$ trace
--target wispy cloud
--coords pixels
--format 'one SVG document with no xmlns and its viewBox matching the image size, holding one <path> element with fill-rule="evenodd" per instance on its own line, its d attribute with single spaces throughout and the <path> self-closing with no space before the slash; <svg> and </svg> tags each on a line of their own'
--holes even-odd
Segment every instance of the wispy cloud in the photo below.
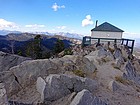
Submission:
<svg viewBox="0 0 140 105">
<path fill-rule="evenodd" d="M 135 39 L 136 38 L 140 38 L 140 33 L 134 33 L 128 32 L 124 32 L 123 34 L 123 38 L 130 38 Z"/>
<path fill-rule="evenodd" d="M 13 28 L 18 28 L 18 26 L 13 22 L 8 21 L 4 19 L 0 19 L 0 29 Z"/>
<path fill-rule="evenodd" d="M 63 30 L 67 27 L 65 26 L 59 26 L 56 28 Z"/>
<path fill-rule="evenodd" d="M 55 11 L 59 10 L 57 9 L 66 8 L 64 7 L 66 6 L 62 5 L 63 6 L 57 5 L 57 3 L 55 3 L 52 5 L 52 9 Z"/>
<path fill-rule="evenodd" d="M 31 25 L 25 25 L 25 27 L 29 28 L 38 29 L 36 28 L 41 28 L 45 27 L 45 25 L 33 24 Z"/>
<path fill-rule="evenodd" d="M 82 20 L 82 26 L 84 27 L 90 25 L 94 24 L 93 23 L 92 19 L 91 21 L 91 16 L 89 15 L 88 14 L 84 20 Z"/>
</svg>

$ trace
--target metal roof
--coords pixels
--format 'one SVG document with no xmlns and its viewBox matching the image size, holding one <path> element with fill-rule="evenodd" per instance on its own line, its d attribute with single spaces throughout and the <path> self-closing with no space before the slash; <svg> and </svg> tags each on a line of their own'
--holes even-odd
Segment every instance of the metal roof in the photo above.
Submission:
<svg viewBox="0 0 140 105">
<path fill-rule="evenodd" d="M 91 31 L 102 31 L 115 32 L 124 32 L 124 31 L 111 24 L 107 22 L 104 22 L 104 23 L 92 29 Z"/>
</svg>

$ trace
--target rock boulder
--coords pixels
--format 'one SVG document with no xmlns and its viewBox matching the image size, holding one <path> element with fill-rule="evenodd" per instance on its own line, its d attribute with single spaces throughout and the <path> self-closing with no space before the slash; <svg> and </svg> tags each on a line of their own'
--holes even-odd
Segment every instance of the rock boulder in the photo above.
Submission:
<svg viewBox="0 0 140 105">
<path fill-rule="evenodd" d="M 70 105 L 109 105 L 98 98 L 93 96 L 90 91 L 89 91 L 85 89 L 84 89 L 78 93 L 72 101 Z"/>
<path fill-rule="evenodd" d="M 29 60 L 31 60 L 31 58 L 23 57 L 17 55 L 5 53 L 0 51 L 0 72 L 4 71 L 8 71 L 10 68 L 19 64 L 24 61 Z"/>
<path fill-rule="evenodd" d="M 39 91 L 42 97 L 43 94 L 44 95 L 44 99 L 41 100 L 49 101 L 53 101 L 61 98 L 62 97 L 67 95 L 73 92 L 78 92 L 84 89 L 88 89 L 89 91 L 93 91 L 97 90 L 98 86 L 98 83 L 94 80 L 92 80 L 88 78 L 84 78 L 76 76 L 72 76 L 61 74 L 63 75 L 53 74 L 49 75 L 46 79 L 46 84 L 45 89 L 43 88 L 39 88 L 42 89 L 43 90 Z M 44 91 L 44 92 L 42 95 L 42 91 Z M 40 87 L 36 87 L 38 88 Z"/>
<path fill-rule="evenodd" d="M 8 103 L 6 91 L 3 83 L 0 83 L 0 105 L 8 105 Z"/>
</svg>

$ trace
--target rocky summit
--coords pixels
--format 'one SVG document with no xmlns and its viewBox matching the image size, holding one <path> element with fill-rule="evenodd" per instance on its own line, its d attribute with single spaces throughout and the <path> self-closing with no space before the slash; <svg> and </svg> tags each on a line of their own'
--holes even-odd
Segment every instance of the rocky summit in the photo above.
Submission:
<svg viewBox="0 0 140 105">
<path fill-rule="evenodd" d="M 0 51 L 0 105 L 139 105 L 140 103 L 140 60 L 131 54 L 127 46 L 119 45 L 115 46 L 112 44 L 109 45 L 106 44 L 98 46 L 95 45 L 83 47 L 80 45 L 76 45 L 72 47 L 73 55 L 65 55 L 61 54 L 58 58 L 42 59 L 32 60 L 32 59 L 10 54 L 5 53 Z"/>
</svg>

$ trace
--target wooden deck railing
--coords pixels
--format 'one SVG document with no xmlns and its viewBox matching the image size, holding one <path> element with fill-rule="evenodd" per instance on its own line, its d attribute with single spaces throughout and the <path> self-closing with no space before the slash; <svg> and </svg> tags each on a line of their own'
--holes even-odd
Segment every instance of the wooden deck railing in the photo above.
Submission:
<svg viewBox="0 0 140 105">
<path fill-rule="evenodd" d="M 97 45 L 101 43 L 101 39 L 103 41 L 110 42 L 111 41 L 115 43 L 116 44 L 119 40 L 119 43 L 126 46 L 130 49 L 131 53 L 133 53 L 134 44 L 135 40 L 130 39 L 126 39 L 122 38 L 123 39 L 117 39 L 113 38 L 115 39 L 111 38 L 95 38 L 87 36 L 85 36 L 84 38 L 83 36 L 83 41 L 82 42 L 83 46 L 87 46 L 93 44 L 92 41 L 92 40 L 97 41 Z M 131 43 L 130 44 L 130 42 L 131 42 Z"/>
</svg>

